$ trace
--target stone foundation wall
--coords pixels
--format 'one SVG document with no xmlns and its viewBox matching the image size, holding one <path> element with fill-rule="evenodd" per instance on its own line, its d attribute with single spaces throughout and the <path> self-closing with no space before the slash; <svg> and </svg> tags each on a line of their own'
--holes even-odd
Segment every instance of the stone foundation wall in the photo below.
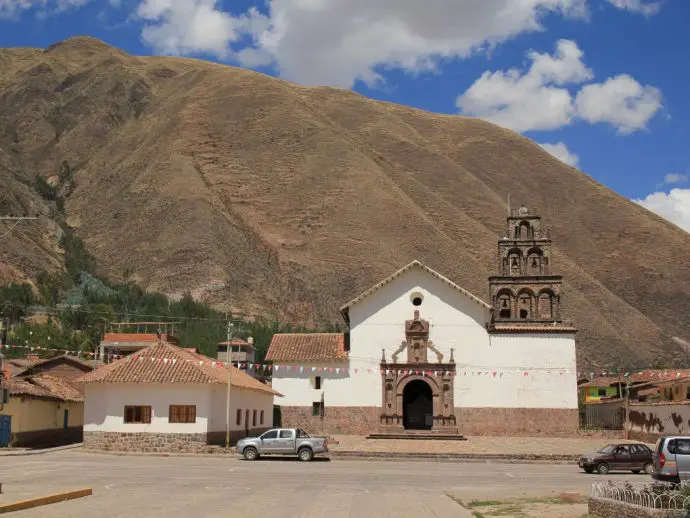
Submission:
<svg viewBox="0 0 690 518">
<path fill-rule="evenodd" d="M 679 518 L 687 516 L 685 511 L 673 511 L 658 509 L 650 509 L 643 507 L 613 500 L 590 497 L 588 500 L 588 515 L 602 518 Z"/>
<path fill-rule="evenodd" d="M 579 422 L 578 409 L 501 408 L 455 408 L 455 414 L 460 434 L 471 436 L 532 436 L 573 437 L 579 435 Z"/>
<path fill-rule="evenodd" d="M 312 416 L 312 407 L 281 406 L 281 427 L 288 428 L 301 428 L 309 433 L 316 434 L 365 435 L 376 431 L 380 425 L 381 407 L 325 407 L 323 420 L 320 416 Z"/>
<path fill-rule="evenodd" d="M 256 437 L 262 434 L 271 428 L 265 427 L 255 428 L 248 431 L 242 430 L 234 430 L 230 432 L 230 443 L 232 447 L 241 439 L 248 437 Z M 217 446 L 224 446 L 226 439 L 226 431 L 216 431 L 214 432 L 208 432 L 206 436 L 208 445 Z"/>
<path fill-rule="evenodd" d="M 160 452 L 171 453 L 175 452 L 196 453 L 204 453 L 207 449 L 207 434 L 203 433 L 192 434 L 164 433 L 137 433 L 115 432 L 84 432 L 84 447 L 93 450 L 130 452 Z"/>
<path fill-rule="evenodd" d="M 459 433 L 470 436 L 474 435 L 497 436 L 533 436 L 574 437 L 579 435 L 579 418 L 577 409 L 537 409 L 515 408 L 455 408 L 455 414 Z M 379 431 L 382 425 L 380 421 L 381 407 L 326 407 L 323 420 L 320 416 L 313 416 L 311 407 L 281 406 L 281 426 L 301 428 L 311 433 L 351 435 L 365 435 Z"/>
<path fill-rule="evenodd" d="M 13 433 L 9 444 L 13 447 L 38 448 L 54 447 L 82 442 L 83 426 L 75 427 L 41 430 Z"/>
</svg>

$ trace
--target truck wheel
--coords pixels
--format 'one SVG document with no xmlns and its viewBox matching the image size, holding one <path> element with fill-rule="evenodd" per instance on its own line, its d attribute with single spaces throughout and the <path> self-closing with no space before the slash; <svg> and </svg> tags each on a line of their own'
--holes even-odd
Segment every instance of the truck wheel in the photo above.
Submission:
<svg viewBox="0 0 690 518">
<path fill-rule="evenodd" d="M 248 447 L 244 449 L 243 454 L 245 460 L 252 461 L 257 459 L 258 457 L 258 451 L 253 447 Z"/>
<path fill-rule="evenodd" d="M 304 462 L 308 462 L 312 460 L 313 458 L 313 451 L 309 448 L 306 447 L 302 448 L 298 451 L 299 459 Z"/>
<path fill-rule="evenodd" d="M 609 473 L 609 468 L 608 464 L 604 463 L 600 463 L 597 467 L 597 472 L 602 475 L 605 475 Z"/>
</svg>

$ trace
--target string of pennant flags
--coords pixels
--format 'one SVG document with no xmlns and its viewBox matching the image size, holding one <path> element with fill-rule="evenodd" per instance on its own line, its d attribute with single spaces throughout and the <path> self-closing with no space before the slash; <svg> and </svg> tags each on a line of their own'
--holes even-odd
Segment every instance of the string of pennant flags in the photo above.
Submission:
<svg viewBox="0 0 690 518">
<path fill-rule="evenodd" d="M 451 376 L 483 376 L 496 378 L 511 374 L 526 376 L 537 373 L 554 374 L 562 375 L 576 373 L 578 378 L 604 376 L 619 376 L 623 380 L 635 373 L 625 372 L 600 372 L 574 371 L 574 369 L 541 367 L 537 368 L 517 367 L 491 367 L 456 364 L 456 372 L 450 372 L 444 369 L 434 370 L 410 368 L 382 369 L 374 367 L 341 367 L 288 364 L 271 364 L 247 362 L 225 362 L 209 358 L 196 360 L 188 359 L 182 360 L 175 358 L 142 356 L 135 353 L 128 355 L 121 355 L 109 353 L 104 355 L 109 360 L 127 359 L 131 361 L 148 361 L 154 363 L 172 363 L 182 362 L 205 364 L 213 368 L 225 368 L 230 364 L 239 369 L 265 374 L 285 372 L 292 372 L 320 374 L 325 373 L 340 375 L 352 373 L 356 375 L 360 373 L 389 375 L 395 372 L 404 375 L 413 375 L 436 376 L 447 373 Z M 100 352 L 82 351 L 35 345 L 1 344 L 0 349 L 24 349 L 38 353 L 46 351 L 72 355 L 78 357 L 83 356 L 87 359 L 96 359 L 100 356 Z M 688 374 L 672 370 L 660 370 L 648 374 L 652 378 L 656 377 L 667 379 L 672 376 L 680 377 Z M 378 363 L 378 360 L 371 358 L 358 358 L 357 361 L 367 360 Z M 402 367 L 406 364 L 398 364 Z"/>
</svg>

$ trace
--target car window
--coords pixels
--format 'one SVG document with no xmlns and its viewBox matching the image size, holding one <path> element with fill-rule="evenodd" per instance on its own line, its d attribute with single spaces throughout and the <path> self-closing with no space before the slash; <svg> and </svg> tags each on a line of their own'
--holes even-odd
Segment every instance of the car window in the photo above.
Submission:
<svg viewBox="0 0 690 518">
<path fill-rule="evenodd" d="M 269 430 L 260 437 L 263 439 L 274 439 L 278 437 L 278 431 L 276 430 Z"/>
<path fill-rule="evenodd" d="M 674 439 L 670 440 L 668 440 L 667 447 L 668 452 L 672 454 L 675 454 L 676 452 L 676 440 Z"/>
<path fill-rule="evenodd" d="M 602 448 L 598 451 L 599 453 L 610 454 L 614 452 L 615 450 L 615 445 L 609 444 Z"/>
<path fill-rule="evenodd" d="M 630 447 L 631 453 L 635 454 L 639 454 L 644 452 L 643 451 L 638 445 L 630 445 Z"/>
<path fill-rule="evenodd" d="M 281 430 L 280 433 L 280 438 L 283 439 L 291 439 L 293 436 L 293 432 L 290 430 Z"/>
<path fill-rule="evenodd" d="M 690 455 L 690 439 L 677 439 L 676 444 L 675 453 L 678 455 Z"/>
<path fill-rule="evenodd" d="M 652 452 L 652 450 L 648 447 L 645 445 L 638 445 L 642 453 L 649 454 L 653 453 Z"/>
<path fill-rule="evenodd" d="M 616 453 L 619 454 L 626 454 L 630 453 L 627 445 L 619 445 L 616 450 Z"/>
</svg>

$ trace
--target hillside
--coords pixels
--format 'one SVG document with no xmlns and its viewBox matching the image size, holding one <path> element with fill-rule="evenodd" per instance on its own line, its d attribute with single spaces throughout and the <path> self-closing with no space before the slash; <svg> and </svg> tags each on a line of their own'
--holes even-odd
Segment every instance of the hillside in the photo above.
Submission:
<svg viewBox="0 0 690 518">
<path fill-rule="evenodd" d="M 469 118 L 439 115 L 368 99 L 349 91 L 303 87 L 243 69 L 189 59 L 131 56 L 91 38 L 73 38 L 44 49 L 0 49 L 0 181 L 9 186 L 0 196 L 0 211 L 27 210 L 45 215 L 38 224 L 26 224 L 8 236 L 0 259 L 0 277 L 33 277 L 42 269 L 60 268 L 58 220 L 70 225 L 96 258 L 104 276 L 119 281 L 127 270 L 143 287 L 179 297 L 185 289 L 223 309 L 272 314 L 287 320 L 338 319 L 337 307 L 414 258 L 420 260 L 480 296 L 488 298 L 487 277 L 494 271 L 497 238 L 504 233 L 507 197 L 538 210 L 552 229 L 555 271 L 565 275 L 564 312 L 581 330 L 579 341 L 581 364 L 611 366 L 624 358 L 644 364 L 661 355 L 672 354 L 671 336 L 690 338 L 690 278 L 686 263 L 690 235 L 550 156 L 530 140 L 486 122 Z M 64 214 L 32 190 L 37 174 L 58 185 L 65 199 Z M 71 188 L 59 173 L 64 162 L 69 165 Z"/>
</svg>

